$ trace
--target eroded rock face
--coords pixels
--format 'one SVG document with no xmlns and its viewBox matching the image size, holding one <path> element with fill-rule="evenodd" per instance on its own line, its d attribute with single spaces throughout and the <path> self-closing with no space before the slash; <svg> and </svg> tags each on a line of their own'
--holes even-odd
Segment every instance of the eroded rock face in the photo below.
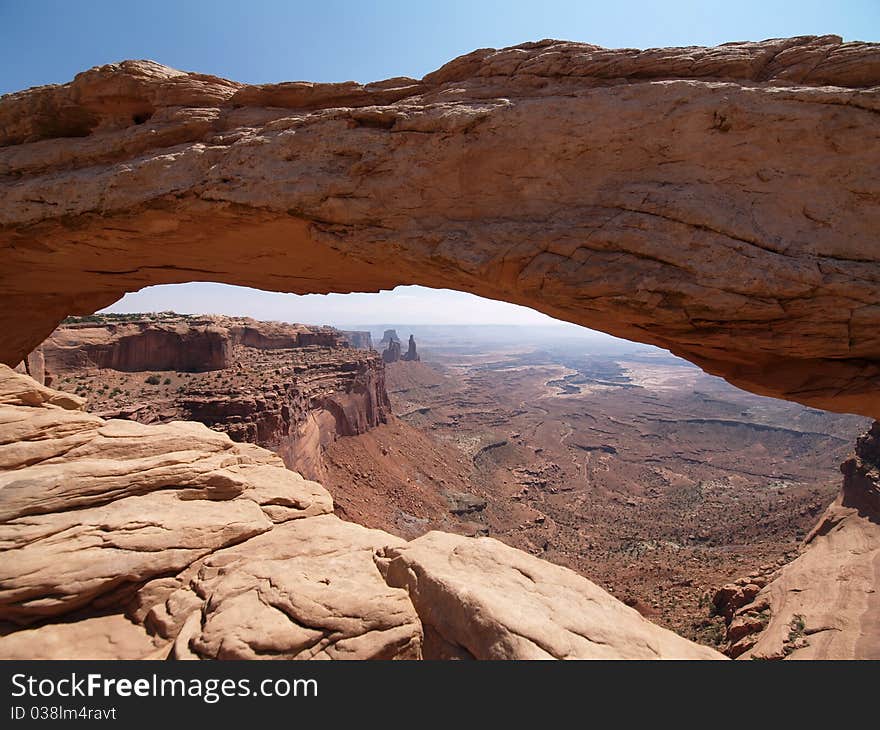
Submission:
<svg viewBox="0 0 880 730">
<path fill-rule="evenodd" d="M 410 544 L 388 533 L 345 522 L 334 516 L 331 496 L 320 486 L 284 468 L 280 459 L 262 448 L 234 441 L 199 424 L 183 422 L 154 425 L 103 419 L 81 410 L 82 401 L 67 398 L 0 364 L 0 634 L 0 658 L 172 658 L 407 659 L 478 656 L 519 658 L 596 656 L 717 658 L 718 654 L 656 627 L 578 575 L 492 541 L 475 541 L 435 532 Z"/>
<path fill-rule="evenodd" d="M 324 478 L 323 451 L 335 438 L 363 433 L 385 421 L 390 410 L 381 359 L 376 353 L 354 349 L 342 331 L 331 328 L 218 316 L 164 315 L 132 321 L 113 315 L 58 327 L 38 350 L 46 355 L 47 369 L 61 389 L 88 396 L 90 409 L 106 418 L 123 418 L 143 423 L 194 420 L 226 433 L 235 441 L 254 443 L 279 453 L 289 467 L 313 479 Z"/>
<path fill-rule="evenodd" d="M 294 83 L 250 86 L 134 60 L 92 69 L 70 83 L 11 94 L 0 101 L 0 252 L 0 359 L 15 366 L 69 313 L 89 313 L 146 284 L 211 280 L 290 292 L 373 291 L 403 283 L 453 288 L 534 307 L 553 316 L 666 348 L 747 389 L 824 408 L 880 416 L 880 351 L 877 265 L 880 47 L 824 35 L 696 48 L 617 50 L 551 40 L 469 53 L 420 80 L 398 78 L 366 85 Z"/>
<path fill-rule="evenodd" d="M 339 349 L 349 346 L 348 339 L 343 332 L 331 327 L 321 327 L 275 322 L 260 321 L 242 317 L 238 318 L 210 316 L 210 319 L 228 330 L 230 338 L 234 344 L 264 350 L 301 348 L 312 346 L 318 346 Z"/>
<path fill-rule="evenodd" d="M 854 455 L 840 466 L 844 476 L 840 496 L 826 511 L 815 528 L 805 539 L 801 555 L 774 573 L 742 580 L 743 598 L 731 605 L 728 630 L 729 652 L 734 657 L 762 659 L 880 659 L 880 594 L 876 591 L 880 580 L 880 423 L 875 423 L 866 435 L 858 440 Z"/>
<path fill-rule="evenodd" d="M 248 444 L 240 445 L 198 423 L 176 422 L 154 427 L 121 420 L 107 421 L 75 409 L 78 403 L 63 402 L 62 408 L 49 402 L 38 405 L 0 405 L 0 465 L 0 542 L 4 555 L 0 588 L 0 621 L 26 624 L 69 613 L 86 605 L 113 606 L 124 600 L 127 590 L 157 575 L 174 574 L 206 554 L 265 532 L 275 523 L 332 511 L 332 499 L 322 487 L 284 468 L 278 457 Z M 38 392 L 36 384 L 4 367 L 0 368 L 0 391 L 30 388 Z"/>
<path fill-rule="evenodd" d="M 373 553 L 384 545 L 403 543 L 387 533 L 344 522 L 331 514 L 314 519 L 286 524 L 241 546 L 217 552 L 191 570 L 183 595 L 171 595 L 166 601 L 173 613 L 164 617 L 166 628 L 169 620 L 184 619 L 173 650 L 176 658 L 255 659 L 421 659 L 422 626 L 406 591 L 386 584 L 373 561 Z M 174 615 L 173 607 L 184 606 L 191 612 L 181 618 Z"/>
<path fill-rule="evenodd" d="M 426 631 L 426 656 L 437 658 L 514 659 L 648 659 L 661 658 L 694 659 L 720 659 L 724 656 L 707 647 L 699 646 L 653 624 L 591 582 L 568 569 L 556 566 L 490 538 L 469 538 L 442 532 L 431 532 L 404 545 L 385 548 L 378 562 L 389 584 L 407 588 Z"/>
<path fill-rule="evenodd" d="M 45 625 L 37 628 L 23 629 L 0 638 L 0 656 L 4 659 L 31 660 L 74 659 L 100 660 L 119 659 L 163 659 L 168 653 L 167 642 L 158 637 L 151 636 L 144 627 L 134 623 L 121 614 L 110 614 L 74 621 Z"/>
<path fill-rule="evenodd" d="M 46 380 L 45 359 L 42 347 L 38 347 L 33 351 L 20 363 L 15 367 L 16 371 L 30 376 L 36 381 L 41 384 L 51 385 L 51 380 L 47 384 Z"/>
<path fill-rule="evenodd" d="M 184 322 L 133 322 L 102 325 L 85 324 L 59 327 L 41 346 L 49 372 L 56 374 L 89 367 L 134 372 L 153 370 L 169 370 L 197 372 L 224 369 L 232 364 L 232 342 L 227 331 L 211 322 L 201 324 Z"/>
<path fill-rule="evenodd" d="M 39 357 L 44 359 L 43 367 L 54 376 L 88 368 L 109 369 L 127 372 L 138 372 L 151 370 L 197 372 L 225 369 L 235 364 L 233 348 L 237 345 L 260 350 L 298 349 L 313 346 L 341 349 L 349 346 L 347 338 L 337 329 L 220 316 L 154 315 L 149 319 L 112 319 L 110 314 L 106 321 L 87 321 L 61 325 L 27 359 L 29 369 L 40 371 Z"/>
</svg>

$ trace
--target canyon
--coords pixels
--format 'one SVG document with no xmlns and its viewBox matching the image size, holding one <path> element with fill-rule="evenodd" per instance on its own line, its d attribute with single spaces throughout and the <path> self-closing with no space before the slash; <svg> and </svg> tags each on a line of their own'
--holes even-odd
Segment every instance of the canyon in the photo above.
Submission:
<svg viewBox="0 0 880 730">
<path fill-rule="evenodd" d="M 199 658 L 430 658 L 723 657 L 655 624 L 576 572 L 533 555 L 556 549 L 540 532 L 566 524 L 555 463 L 601 478 L 601 464 L 631 445 L 555 433 L 560 451 L 540 469 L 510 470 L 519 445 L 513 435 L 479 446 L 471 461 L 486 475 L 514 472 L 520 507 L 538 531 L 518 549 L 481 534 L 493 515 L 483 495 L 456 489 L 443 498 L 467 535 L 431 531 L 410 540 L 339 519 L 325 488 L 286 468 L 280 456 L 192 422 L 142 423 L 83 410 L 84 399 L 54 387 L 53 360 L 34 351 L 68 315 L 87 315 L 148 284 L 203 280 L 300 293 L 372 291 L 404 283 L 453 288 L 529 306 L 551 315 L 670 351 L 746 390 L 840 413 L 880 417 L 877 260 L 880 46 L 811 36 L 703 48 L 617 49 L 553 40 L 472 52 L 419 79 L 397 78 L 370 84 L 244 84 L 137 60 L 97 67 L 64 84 L 23 91 L 0 98 L 0 361 L 27 372 L 0 365 L 1 653 L 5 656 L 62 655 Z M 821 517 L 802 547 L 722 588 L 709 600 L 723 616 L 729 653 L 754 658 L 877 658 L 877 434 L 871 430 L 844 463 L 841 496 L 822 514 L 819 493 L 779 487 L 791 523 Z M 291 435 L 283 407 L 316 401 L 311 393 L 280 393 L 269 374 L 275 350 L 301 350 L 310 370 L 320 371 L 323 332 L 307 328 L 301 341 L 206 321 L 193 326 L 125 324 L 87 344 L 87 365 L 123 373 L 136 362 L 204 379 L 242 366 L 267 378 L 216 425 L 253 438 L 263 411 L 280 413 L 280 434 Z M 704 428 L 753 450 L 736 418 L 694 418 L 688 427 L 654 410 L 626 429 L 644 439 L 680 439 L 684 494 L 701 469 L 736 472 L 720 453 L 708 467 L 688 444 L 688 428 Z M 543 384 L 572 395 L 586 383 L 619 389 L 627 384 L 601 361 L 590 374 L 564 366 Z M 769 429 L 781 443 L 820 441 L 826 432 Z M 350 427 L 346 403 L 327 398 L 327 418 Z M 172 397 L 145 421 L 187 416 Z M 376 420 L 362 440 L 414 424 Z M 650 501 L 650 481 L 612 514 Z M 329 480 L 333 453 L 351 443 L 342 438 L 322 445 Z M 352 362 L 383 364 L 380 356 L 351 347 Z M 716 488 L 720 524 L 735 499 Z M 352 406 L 359 414 L 372 386 L 363 385 Z M 336 390 L 319 374 L 314 391 Z M 176 347 L 192 336 L 206 345 Z"/>
<path fill-rule="evenodd" d="M 381 360 L 375 351 L 353 348 L 349 335 L 329 327 L 315 327 L 219 316 L 194 317 L 169 313 L 154 315 L 100 315 L 62 325 L 40 345 L 45 377 L 62 389 L 89 398 L 90 410 L 103 418 L 123 418 L 144 423 L 193 420 L 228 434 L 234 441 L 258 444 L 280 455 L 288 467 L 313 480 L 325 477 L 322 452 L 336 437 L 357 435 L 386 421 L 390 411 Z M 362 343 L 362 332 L 354 337 Z"/>
<path fill-rule="evenodd" d="M 518 327 L 493 343 L 474 326 L 466 335 L 447 334 L 455 329 L 434 327 L 422 333 L 423 361 L 386 365 L 386 378 L 394 419 L 356 439 L 337 440 L 328 450 L 327 461 L 338 515 L 412 539 L 432 528 L 471 536 L 488 535 L 531 554 L 577 571 L 657 623 L 695 641 L 725 649 L 727 626 L 712 600 L 720 587 L 762 569 L 769 574 L 798 557 L 800 546 L 840 489 L 839 464 L 848 457 L 855 438 L 871 425 L 868 419 L 822 412 L 744 393 L 670 355 L 639 346 L 573 338 L 535 342 L 539 332 Z"/>
</svg>

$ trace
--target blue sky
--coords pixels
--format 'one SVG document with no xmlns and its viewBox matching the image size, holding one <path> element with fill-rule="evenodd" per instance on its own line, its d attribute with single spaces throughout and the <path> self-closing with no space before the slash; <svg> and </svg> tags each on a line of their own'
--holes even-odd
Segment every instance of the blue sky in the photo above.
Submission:
<svg viewBox="0 0 880 730">
<path fill-rule="evenodd" d="M 132 58 L 149 58 L 177 68 L 216 74 L 244 82 L 375 80 L 400 75 L 420 77 L 454 57 L 480 47 L 499 47 L 551 36 L 612 47 L 650 47 L 676 45 L 714 45 L 721 42 L 807 34 L 835 33 L 849 40 L 880 40 L 880 0 L 668 0 L 664 2 L 565 0 L 375 0 L 248 0 L 0 0 L 0 94 L 44 83 L 61 83 L 90 66 Z"/>
<path fill-rule="evenodd" d="M 498 47 L 549 37 L 582 41 L 610 47 L 651 47 L 677 45 L 713 45 L 727 41 L 834 32 L 848 40 L 880 41 L 880 0 L 670 0 L 663 2 L 568 0 L 424 0 L 323 0 L 304 2 L 277 0 L 0 0 L 0 95 L 36 85 L 65 82 L 86 68 L 129 58 L 148 58 L 177 68 L 214 74 L 253 84 L 292 80 L 365 82 L 400 75 L 420 77 L 454 57 L 480 47 Z M 221 306 L 257 316 L 312 322 L 388 322 L 388 311 L 403 313 L 405 322 L 449 322 L 538 323 L 548 319 L 521 307 L 481 301 L 464 294 L 440 293 L 413 286 L 377 295 L 295 297 L 203 284 L 153 288 L 127 297 L 113 308 L 118 311 L 165 309 L 212 312 Z"/>
</svg>

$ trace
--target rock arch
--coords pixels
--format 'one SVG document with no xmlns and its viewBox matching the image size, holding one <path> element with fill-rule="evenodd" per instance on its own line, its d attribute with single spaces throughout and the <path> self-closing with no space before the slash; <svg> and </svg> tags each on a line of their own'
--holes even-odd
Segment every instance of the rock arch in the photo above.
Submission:
<svg viewBox="0 0 880 730">
<path fill-rule="evenodd" d="M 747 389 L 823 408 L 880 416 L 880 179 L 880 46 L 823 35 L 699 48 L 620 50 L 549 40 L 498 50 L 481 48 L 420 79 L 396 78 L 367 85 L 292 83 L 250 86 L 142 61 L 128 61 L 83 72 L 70 83 L 7 95 L 0 105 L 0 361 L 16 364 L 67 314 L 91 312 L 147 284 L 209 280 L 298 293 L 368 291 L 405 283 L 454 288 L 530 306 L 562 319 L 664 347 Z"/>
</svg>

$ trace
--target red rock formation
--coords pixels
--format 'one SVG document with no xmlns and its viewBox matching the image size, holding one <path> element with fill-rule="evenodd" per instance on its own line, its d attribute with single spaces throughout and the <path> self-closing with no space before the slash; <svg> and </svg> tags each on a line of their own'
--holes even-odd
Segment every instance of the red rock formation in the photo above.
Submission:
<svg viewBox="0 0 880 730">
<path fill-rule="evenodd" d="M 399 340 L 390 340 L 387 347 L 382 354 L 383 361 L 388 364 L 398 362 L 401 358 L 401 344 Z"/>
<path fill-rule="evenodd" d="M 799 557 L 776 570 L 768 569 L 723 588 L 716 597 L 716 604 L 727 617 L 727 653 L 734 657 L 762 659 L 880 659 L 880 599 L 877 588 L 880 577 L 880 423 L 874 423 L 870 430 L 858 440 L 854 454 L 841 465 L 843 480 L 839 497 L 826 511 L 804 542 Z"/>
<path fill-rule="evenodd" d="M 420 358 L 417 352 L 414 337 L 411 333 L 409 339 L 407 352 L 402 355 L 400 359 L 404 361 L 419 361 Z"/>
<path fill-rule="evenodd" d="M 157 320 L 116 323 L 88 322 L 59 328 L 44 344 L 50 369 L 61 381 L 60 386 L 88 394 L 93 407 L 107 416 L 122 417 L 146 423 L 191 419 L 227 433 L 236 441 L 258 444 L 280 453 L 288 467 L 315 479 L 324 477 L 322 452 L 337 437 L 359 434 L 385 421 L 390 410 L 381 358 L 374 352 L 354 349 L 340 331 L 327 327 L 312 327 L 217 316 L 185 317 L 167 316 Z M 224 360 L 211 359 L 217 342 L 223 343 Z M 135 378 L 114 374 L 112 370 L 140 373 Z M 152 374 L 144 380 L 143 371 Z"/>
<path fill-rule="evenodd" d="M 47 383 L 45 364 L 45 358 L 42 346 L 29 353 L 23 361 L 16 366 L 15 371 L 22 373 L 27 374 L 40 384 L 51 385 L 51 376 Z"/>
<path fill-rule="evenodd" d="M 168 370 L 198 372 L 228 368 L 232 361 L 232 345 L 228 331 L 212 323 L 202 324 L 179 322 L 134 321 L 116 324 L 112 323 L 99 326 L 88 323 L 60 327 L 42 346 L 48 371 L 55 374 L 88 367 L 131 372 L 154 370 Z"/>
<path fill-rule="evenodd" d="M 345 522 L 332 515 L 332 497 L 319 485 L 283 468 L 278 457 L 256 446 L 240 444 L 195 422 L 149 425 L 100 418 L 82 411 L 82 401 L 48 389 L 0 364 L 0 539 L 5 551 L 0 566 L 0 658 L 161 659 L 401 659 L 442 658 L 457 646 L 460 655 L 491 658 L 597 658 L 602 657 L 723 659 L 721 655 L 657 627 L 581 576 L 486 538 L 466 545 L 454 536 L 434 532 L 411 543 L 384 532 Z"/>
<path fill-rule="evenodd" d="M 395 341 L 399 342 L 400 340 L 395 329 L 387 329 L 383 332 L 383 336 L 380 342 L 380 346 L 387 347 L 391 343 Z"/>
<path fill-rule="evenodd" d="M 549 314 L 671 350 L 742 387 L 824 408 L 880 416 L 880 281 L 876 240 L 880 47 L 826 36 L 639 52 L 552 41 L 468 53 L 421 80 L 397 79 L 371 84 L 291 84 L 248 86 L 141 61 L 92 69 L 69 83 L 5 96 L 0 104 L 0 360 L 16 365 L 68 314 L 94 311 L 147 284 L 210 280 L 302 293 L 375 290 L 405 283 L 454 288 L 535 307 Z M 5 501 L 36 490 L 3 525 L 28 558 L 4 561 L 9 618 L 82 606 L 114 586 L 105 561 L 78 554 L 105 525 L 125 526 L 145 514 L 165 514 L 172 529 L 159 541 L 150 529 L 114 547 L 142 582 L 173 573 L 207 553 L 272 528 L 278 496 L 235 479 L 238 471 L 277 465 L 249 462 L 246 450 L 193 478 L 189 461 L 160 484 L 134 466 L 119 478 L 120 437 L 131 453 L 156 455 L 157 443 L 134 424 L 65 416 L 37 404 L 72 398 L 17 384 L 9 418 L 17 432 L 4 449 L 15 489 L 0 490 Z M 772 612 L 767 628 L 745 656 L 877 656 L 877 519 L 844 491 L 802 556 L 785 567 L 755 598 Z M 581 641 L 556 625 L 559 580 L 534 580 L 534 563 L 482 543 L 473 560 L 494 570 L 473 594 L 451 567 L 457 546 L 441 539 L 385 552 L 383 568 L 430 613 L 429 591 L 453 612 L 468 609 L 462 622 L 427 621 L 449 647 L 489 656 L 534 656 L 536 646 L 550 645 L 554 656 Z M 112 513 L 53 514 L 44 496 L 77 484 L 72 499 L 93 509 L 95 497 L 64 468 L 66 460 L 85 470 L 96 453 L 113 468 L 87 483 L 115 505 Z M 172 618 L 182 654 L 217 656 L 222 645 L 200 600 L 187 598 L 185 615 Z M 276 574 L 251 565 L 243 570 L 248 586 L 273 585 L 286 597 L 321 588 L 301 585 L 306 569 Z M 524 578 L 548 588 L 526 617 L 509 614 L 503 601 Z M 471 635 L 475 601 L 503 642 L 485 647 Z M 71 542 L 62 554 L 83 558 L 76 581 L 58 573 L 56 534 Z M 876 461 L 858 453 L 850 483 L 876 482 Z M 421 639 L 409 612 L 396 636 L 405 656 Z M 279 642 L 314 626 L 311 615 L 282 621 Z M 238 520 L 230 525 L 209 498 L 232 492 Z M 140 495 L 146 485 L 188 484 L 187 500 L 170 494 Z M 316 639 L 329 657 L 341 635 L 322 626 Z M 186 426 L 159 433 L 159 453 L 185 434 Z M 239 657 L 258 642 L 243 628 L 234 638 Z M 174 591 L 143 585 L 159 608 Z M 133 490 L 137 503 L 118 504 L 118 489 Z M 48 426 L 53 438 L 21 438 Z M 593 623 L 578 628 L 580 639 L 597 634 Z M 399 601 L 374 580 L 382 601 Z M 276 647 L 272 654 L 291 656 L 298 646 Z"/>
<path fill-rule="evenodd" d="M 0 104 L 0 360 L 16 365 L 68 314 L 94 311 L 147 284 L 212 280 L 290 292 L 373 291 L 403 283 L 460 289 L 537 308 L 553 316 L 669 349 L 744 388 L 824 408 L 880 416 L 880 282 L 877 253 L 879 148 L 876 126 L 880 81 L 880 46 L 824 36 L 641 51 L 548 40 L 497 50 L 484 48 L 456 59 L 420 80 L 398 78 L 366 85 L 298 83 L 250 86 L 134 60 L 93 69 L 64 84 L 7 95 Z"/>
<path fill-rule="evenodd" d="M 269 376 L 258 389 L 246 382 L 236 387 L 175 395 L 171 402 L 162 405 L 160 420 L 180 419 L 197 421 L 228 433 L 233 440 L 255 443 L 278 453 L 288 467 L 311 479 L 322 479 L 324 475 L 322 453 L 328 444 L 339 437 L 357 435 L 385 422 L 390 411 L 381 361 L 376 354 L 342 360 L 333 355 L 298 367 L 299 371 L 294 378 Z M 269 365 L 280 364 L 281 358 Z"/>
<path fill-rule="evenodd" d="M 258 349 L 285 349 L 312 346 L 339 348 L 347 346 L 347 338 L 338 330 L 328 327 L 317 327 L 286 323 L 257 321 L 247 318 L 225 318 L 216 318 L 227 328 L 234 343 Z"/>
</svg>

